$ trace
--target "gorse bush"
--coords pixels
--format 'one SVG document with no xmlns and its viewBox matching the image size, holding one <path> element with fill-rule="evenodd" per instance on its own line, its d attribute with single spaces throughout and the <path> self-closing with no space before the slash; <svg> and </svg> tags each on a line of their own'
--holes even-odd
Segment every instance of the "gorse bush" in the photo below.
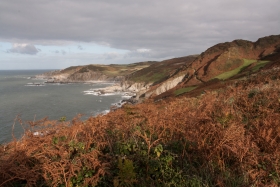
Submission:
<svg viewBox="0 0 280 187">
<path fill-rule="evenodd" d="M 108 186 L 118 187 L 123 186 L 189 186 L 193 187 L 202 186 L 280 186 L 280 92 L 279 71 L 263 72 L 252 79 L 236 83 L 217 92 L 212 91 L 196 98 L 181 97 L 168 101 L 154 103 L 150 100 L 134 106 L 126 105 L 119 109 L 104 116 L 92 117 L 82 122 L 78 117 L 69 122 L 43 120 L 35 122 L 29 122 L 30 128 L 26 130 L 23 138 L 0 147 L 0 186 Z M 40 135 L 33 135 L 36 128 Z"/>
</svg>

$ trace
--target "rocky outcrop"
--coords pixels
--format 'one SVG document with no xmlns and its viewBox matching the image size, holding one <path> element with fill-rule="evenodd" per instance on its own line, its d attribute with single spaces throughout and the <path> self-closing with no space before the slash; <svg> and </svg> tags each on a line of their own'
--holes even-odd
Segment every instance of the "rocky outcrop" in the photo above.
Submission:
<svg viewBox="0 0 280 187">
<path fill-rule="evenodd" d="M 156 86 L 155 86 L 151 89 L 145 93 L 145 97 L 156 96 L 165 92 L 173 88 L 179 84 L 180 83 L 181 83 L 185 76 L 186 75 L 183 75 L 179 76 L 175 78 L 171 78 L 164 82 Z"/>
<path fill-rule="evenodd" d="M 170 89 L 174 87 L 183 80 L 185 76 L 184 74 L 178 75 L 178 73 L 184 66 L 188 66 L 193 60 L 195 60 L 198 55 L 191 55 L 189 56 L 175 58 L 158 62 L 146 68 L 144 68 L 131 74 L 127 77 L 126 81 L 122 82 L 123 89 L 130 91 L 137 92 L 136 98 L 141 97 L 149 97 L 152 95 L 157 95 Z"/>
<path fill-rule="evenodd" d="M 150 88 L 150 87 L 152 83 L 148 84 L 147 84 L 143 82 L 135 82 L 127 81 L 123 81 L 122 83 L 121 81 L 121 86 L 123 90 L 126 90 L 132 92 L 136 92 L 145 91 Z"/>
<path fill-rule="evenodd" d="M 154 93 L 156 95 L 158 95 L 171 89 L 178 85 L 183 79 L 186 76 L 184 75 L 174 78 L 170 79 L 172 80 L 168 80 L 163 83 L 159 86 L 157 87 Z"/>
</svg>

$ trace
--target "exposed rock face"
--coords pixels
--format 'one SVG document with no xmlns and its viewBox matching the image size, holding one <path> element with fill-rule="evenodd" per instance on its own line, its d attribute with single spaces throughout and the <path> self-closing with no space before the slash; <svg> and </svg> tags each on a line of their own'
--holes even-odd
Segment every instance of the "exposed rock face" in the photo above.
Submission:
<svg viewBox="0 0 280 187">
<path fill-rule="evenodd" d="M 70 74 L 58 74 L 60 75 L 55 75 L 49 78 L 53 78 L 54 79 L 64 81 L 62 80 L 67 80 L 67 79 L 69 75 Z"/>
<path fill-rule="evenodd" d="M 125 81 L 121 82 L 121 84 L 122 90 L 126 90 L 132 92 L 144 92 L 148 90 L 150 88 L 151 84 L 152 83 L 148 84 L 142 82 L 138 82 L 134 83 L 136 82 L 126 81 Z"/>
<path fill-rule="evenodd" d="M 149 89 L 152 84 L 153 83 L 147 83 L 149 84 L 142 82 L 135 82 L 137 83 L 130 81 L 123 81 L 122 83 L 121 81 L 121 86 L 123 91 L 126 91 L 136 93 L 136 98 L 134 99 L 138 100 L 141 95 L 142 97 L 142 94 L 145 94 Z"/>
<path fill-rule="evenodd" d="M 174 87 L 184 79 L 185 75 L 183 74 L 179 75 L 178 73 L 183 67 L 187 66 L 194 60 L 195 60 L 198 55 L 189 55 L 191 56 L 180 57 L 162 61 L 154 64 L 148 67 L 138 71 L 128 76 L 126 81 L 122 83 L 124 89 L 138 92 L 137 97 L 149 97 L 152 95 L 157 95 L 170 89 Z"/>
<path fill-rule="evenodd" d="M 180 83 L 181 83 L 185 76 L 186 75 L 182 75 L 180 76 L 175 78 L 171 78 L 164 82 L 158 85 L 152 89 L 146 92 L 145 95 L 146 97 L 150 97 L 152 95 L 158 95 L 163 93 L 173 88 L 179 84 Z"/>
</svg>

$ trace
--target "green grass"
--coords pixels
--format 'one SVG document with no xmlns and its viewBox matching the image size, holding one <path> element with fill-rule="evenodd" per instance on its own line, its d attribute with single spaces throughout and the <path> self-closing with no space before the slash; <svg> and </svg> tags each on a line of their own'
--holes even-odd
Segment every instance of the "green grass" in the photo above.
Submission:
<svg viewBox="0 0 280 187">
<path fill-rule="evenodd" d="M 257 72 L 260 68 L 264 67 L 269 61 L 258 61 L 257 65 L 252 68 L 253 73 L 254 72 Z"/>
<path fill-rule="evenodd" d="M 257 72 L 260 68 L 264 67 L 269 61 L 259 61 L 255 60 L 243 59 L 244 63 L 242 65 L 235 69 L 230 71 L 228 71 L 217 76 L 212 79 L 217 78 L 223 80 L 227 79 L 241 72 L 242 70 L 243 69 L 255 62 L 257 62 L 257 63 L 252 69 L 253 72 Z"/>
<path fill-rule="evenodd" d="M 189 92 L 195 89 L 196 87 L 197 86 L 192 86 L 190 87 L 181 88 L 179 89 L 174 91 L 174 94 L 177 96 L 181 94 Z"/>
<path fill-rule="evenodd" d="M 71 74 L 78 73 L 94 72 L 98 72 L 109 77 L 122 76 L 126 76 L 128 75 L 144 68 L 146 68 L 155 63 L 156 62 L 149 61 L 147 62 L 143 62 L 131 64 L 113 64 L 107 65 L 97 64 L 93 64 L 82 66 L 72 66 L 60 71 L 60 72 L 57 73 L 67 73 Z"/>
<path fill-rule="evenodd" d="M 135 77 L 131 78 L 132 81 L 139 82 L 153 83 L 158 81 L 162 79 L 169 74 L 165 73 L 166 72 L 159 72 L 157 73 L 153 73 L 152 75 L 146 74 L 145 74 L 141 76 Z"/>
</svg>

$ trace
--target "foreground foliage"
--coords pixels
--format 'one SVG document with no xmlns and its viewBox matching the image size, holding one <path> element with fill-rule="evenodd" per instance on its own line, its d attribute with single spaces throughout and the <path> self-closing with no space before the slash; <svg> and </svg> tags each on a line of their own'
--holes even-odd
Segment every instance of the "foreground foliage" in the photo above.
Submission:
<svg viewBox="0 0 280 187">
<path fill-rule="evenodd" d="M 236 82 L 226 88 L 210 92 L 195 98 L 189 98 L 181 97 L 168 102 L 164 101 L 155 103 L 148 101 L 134 106 L 126 105 L 122 108 L 104 116 L 92 117 L 85 121 L 75 118 L 71 122 L 42 120 L 35 122 L 29 122 L 30 128 L 26 129 L 25 136 L 21 139 L 0 147 L 0 186 L 116 186 L 248 186 L 280 186 L 280 178 L 280 76 L 279 69 L 265 71 L 246 81 Z M 35 130 L 38 134 L 34 135 Z"/>
</svg>

